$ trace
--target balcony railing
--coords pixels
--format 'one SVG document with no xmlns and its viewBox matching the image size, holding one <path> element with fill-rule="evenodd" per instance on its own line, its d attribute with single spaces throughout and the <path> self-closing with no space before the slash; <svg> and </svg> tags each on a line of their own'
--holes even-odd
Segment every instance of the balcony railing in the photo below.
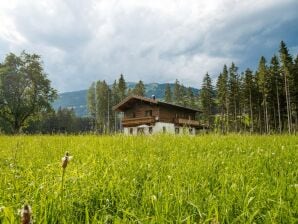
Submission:
<svg viewBox="0 0 298 224">
<path fill-rule="evenodd" d="M 176 118 L 175 121 L 176 124 L 190 126 L 202 126 L 199 121 L 187 119 L 180 118 Z"/>
<path fill-rule="evenodd" d="M 149 116 L 147 117 L 131 118 L 124 118 L 122 121 L 123 128 L 124 127 L 128 127 L 142 125 L 147 125 L 154 124 L 155 122 L 155 117 L 151 116 Z"/>
</svg>

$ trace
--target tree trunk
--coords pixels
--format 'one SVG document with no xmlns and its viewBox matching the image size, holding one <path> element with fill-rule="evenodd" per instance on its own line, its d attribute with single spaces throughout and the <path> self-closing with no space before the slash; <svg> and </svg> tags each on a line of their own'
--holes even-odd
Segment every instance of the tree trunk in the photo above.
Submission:
<svg viewBox="0 0 298 224">
<path fill-rule="evenodd" d="M 281 126 L 281 115 L 280 108 L 279 93 L 277 84 L 277 80 L 275 80 L 276 82 L 276 95 L 277 99 L 278 113 L 278 122 L 279 132 L 280 134 L 282 129 Z"/>
<path fill-rule="evenodd" d="M 284 77 L 285 75 L 285 90 L 286 98 L 287 112 L 288 128 L 289 135 L 291 132 L 291 120 L 290 105 L 289 96 L 288 87 L 287 78 L 285 73 Z"/>
<path fill-rule="evenodd" d="M 251 124 L 251 128 L 250 133 L 252 133 L 254 131 L 253 118 L 252 101 L 251 90 L 249 91 L 250 105 L 250 110 Z"/>
</svg>

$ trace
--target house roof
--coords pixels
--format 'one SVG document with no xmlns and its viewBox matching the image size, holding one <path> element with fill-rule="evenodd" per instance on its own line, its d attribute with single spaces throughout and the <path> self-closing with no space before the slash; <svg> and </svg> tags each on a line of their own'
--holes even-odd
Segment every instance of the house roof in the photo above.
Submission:
<svg viewBox="0 0 298 224">
<path fill-rule="evenodd" d="M 119 103 L 117 105 L 113 106 L 113 110 L 121 111 L 125 111 L 125 110 L 130 108 L 136 101 L 141 101 L 146 102 L 152 104 L 158 105 L 162 105 L 179 108 L 195 112 L 201 112 L 200 110 L 192 108 L 174 104 L 173 103 L 169 103 L 155 99 L 139 96 L 133 95 L 127 97 Z"/>
</svg>

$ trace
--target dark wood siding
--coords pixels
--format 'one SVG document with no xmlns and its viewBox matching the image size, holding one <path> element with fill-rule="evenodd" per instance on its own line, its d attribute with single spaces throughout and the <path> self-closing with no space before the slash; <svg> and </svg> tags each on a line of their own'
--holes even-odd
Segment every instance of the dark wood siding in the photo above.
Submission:
<svg viewBox="0 0 298 224">
<path fill-rule="evenodd" d="M 150 111 L 151 109 L 152 113 L 151 116 L 156 117 L 160 116 L 159 115 L 159 107 L 156 105 L 151 105 L 147 103 L 148 104 L 146 104 L 142 102 L 136 102 L 132 107 L 124 112 L 124 117 L 127 118 L 133 118 L 133 115 L 135 115 L 135 118 L 147 117 L 150 116 L 149 110 Z M 148 111 L 147 113 L 145 112 Z"/>
<path fill-rule="evenodd" d="M 159 120 L 162 122 L 168 122 L 172 123 L 174 122 L 176 118 L 182 118 L 186 119 L 195 120 L 195 112 L 189 111 L 182 108 L 173 107 L 169 106 L 161 105 L 159 109 Z"/>
</svg>

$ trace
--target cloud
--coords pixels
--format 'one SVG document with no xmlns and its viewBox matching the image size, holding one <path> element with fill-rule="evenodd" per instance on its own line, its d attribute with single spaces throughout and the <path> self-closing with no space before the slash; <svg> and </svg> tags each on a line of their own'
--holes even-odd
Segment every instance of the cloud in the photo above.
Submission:
<svg viewBox="0 0 298 224">
<path fill-rule="evenodd" d="M 137 81 L 141 79 L 146 82 L 173 82 L 177 77 L 183 84 L 199 87 L 201 83 L 203 75 L 207 72 L 211 73 L 212 77 L 216 77 L 222 68 L 223 64 L 230 64 L 233 60 L 242 70 L 249 66 L 255 68 L 261 55 L 270 57 L 277 52 L 279 43 L 283 38 L 286 42 L 291 51 L 297 51 L 298 42 L 297 38 L 298 30 L 297 26 L 298 18 L 296 11 L 298 7 L 298 2 L 294 0 L 271 0 L 255 1 L 223 0 L 197 1 L 165 0 L 161 1 L 129 0 L 125 1 L 107 0 L 96 1 L 90 0 L 81 1 L 77 0 L 60 1 L 60 0 L 29 1 L 14 0 L 9 3 L 0 2 L 0 56 L 2 60 L 8 51 L 19 52 L 24 49 L 29 52 L 35 52 L 42 55 L 46 71 L 54 86 L 60 91 L 69 91 L 87 88 L 93 80 L 104 79 L 111 83 L 123 73 L 128 81 Z"/>
</svg>

